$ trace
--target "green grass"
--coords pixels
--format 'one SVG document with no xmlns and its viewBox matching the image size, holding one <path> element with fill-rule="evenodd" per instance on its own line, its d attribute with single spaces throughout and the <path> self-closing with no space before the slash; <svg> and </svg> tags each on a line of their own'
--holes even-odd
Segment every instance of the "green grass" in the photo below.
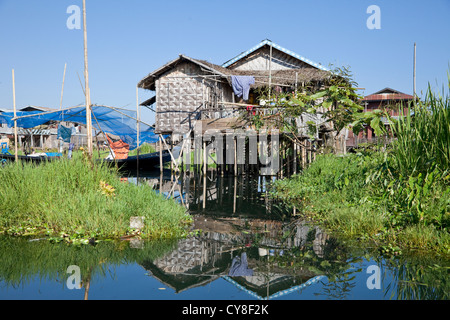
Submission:
<svg viewBox="0 0 450 320">
<path fill-rule="evenodd" d="M 145 216 L 145 226 L 141 236 L 145 238 L 170 238 L 182 236 L 186 231 L 186 227 L 190 220 L 183 207 L 174 201 L 165 199 L 147 186 L 138 186 L 120 181 L 116 172 L 104 166 L 91 164 L 79 156 L 71 160 L 63 159 L 38 165 L 28 164 L 17 165 L 13 163 L 0 170 L 0 228 L 10 233 L 22 233 L 44 230 L 53 235 L 66 235 L 76 237 L 116 238 L 130 233 L 129 222 L 131 216 Z"/>
<path fill-rule="evenodd" d="M 334 234 L 350 240 L 364 240 L 379 245 L 393 244 L 408 249 L 432 250 L 436 252 L 450 254 L 450 242 L 448 214 L 450 207 L 448 197 L 441 196 L 449 193 L 449 187 L 443 184 L 442 180 L 437 180 L 429 189 L 427 196 L 421 199 L 424 210 L 422 220 L 417 219 L 417 210 L 402 202 L 401 190 L 381 186 L 389 186 L 390 182 L 383 174 L 386 169 L 383 153 L 375 153 L 370 155 L 360 155 L 351 154 L 345 157 L 340 157 L 333 155 L 321 155 L 302 173 L 285 180 L 279 180 L 274 183 L 274 196 L 288 203 L 294 204 L 303 215 L 312 219 Z"/>
</svg>

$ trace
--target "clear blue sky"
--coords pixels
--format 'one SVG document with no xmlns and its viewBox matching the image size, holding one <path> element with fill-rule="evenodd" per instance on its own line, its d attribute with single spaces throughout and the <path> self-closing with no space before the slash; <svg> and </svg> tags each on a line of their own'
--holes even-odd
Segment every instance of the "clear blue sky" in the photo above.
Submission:
<svg viewBox="0 0 450 320">
<path fill-rule="evenodd" d="M 240 0 L 236 1 L 196 0 L 167 0 L 163 1 L 141 0 L 87 0 L 87 21 L 90 81 L 92 103 L 136 109 L 136 84 L 149 73 L 181 54 L 221 64 L 262 41 L 268 39 L 307 58 L 326 65 L 350 66 L 356 80 L 365 90 L 359 93 L 366 95 L 388 86 L 411 95 L 413 90 L 413 44 L 417 42 L 417 93 L 425 92 L 428 82 L 440 89 L 446 84 L 450 63 L 450 0 L 415 1 L 411 0 L 348 0 L 344 1 L 330 0 Z M 83 30 L 69 30 L 65 24 L 70 15 L 66 11 L 70 5 L 82 6 L 82 0 L 0 0 L 0 108 L 13 109 L 11 70 L 15 68 L 17 108 L 32 105 L 59 108 L 64 67 L 67 62 L 67 69 L 63 102 L 64 107 L 85 103 L 78 75 L 83 80 Z M 370 15 L 366 11 L 369 5 L 378 5 L 381 11 L 381 29 L 368 30 L 366 22 Z M 139 90 L 140 102 L 152 96 L 151 91 Z M 153 123 L 152 111 L 143 111 L 143 119 Z"/>
</svg>

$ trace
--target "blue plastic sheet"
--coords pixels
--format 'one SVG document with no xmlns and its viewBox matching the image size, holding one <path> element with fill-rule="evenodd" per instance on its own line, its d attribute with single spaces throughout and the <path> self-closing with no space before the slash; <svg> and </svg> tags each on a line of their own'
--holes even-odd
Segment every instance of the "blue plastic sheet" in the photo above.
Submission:
<svg viewBox="0 0 450 320">
<path fill-rule="evenodd" d="M 96 129 L 108 133 L 119 136 L 122 140 L 130 145 L 130 149 L 135 149 L 137 146 L 137 129 L 136 112 L 130 110 L 101 106 L 92 106 L 92 126 Z M 17 126 L 26 129 L 33 128 L 51 121 L 67 121 L 86 125 L 86 108 L 82 106 L 49 113 L 36 111 L 28 112 L 17 112 Z M 154 143 L 158 141 L 158 135 L 154 134 L 154 128 L 142 122 L 140 124 L 139 139 L 140 145 L 143 143 Z M 5 123 L 10 127 L 14 127 L 14 113 L 10 112 L 8 113 L 0 113 L 0 123 Z"/>
</svg>

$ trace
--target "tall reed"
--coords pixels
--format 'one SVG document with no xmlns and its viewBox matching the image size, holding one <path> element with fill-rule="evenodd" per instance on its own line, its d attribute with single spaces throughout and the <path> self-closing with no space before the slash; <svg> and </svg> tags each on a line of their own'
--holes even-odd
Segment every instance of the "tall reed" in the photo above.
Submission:
<svg viewBox="0 0 450 320">
<path fill-rule="evenodd" d="M 406 116 L 393 120 L 391 127 L 394 134 L 397 138 L 393 144 L 392 157 L 399 173 L 404 177 L 413 176 L 417 176 L 420 172 L 424 175 L 437 169 L 441 174 L 445 174 L 449 168 L 450 158 L 450 97 L 448 95 L 436 95 L 429 86 L 425 99 L 422 101 L 415 101 L 411 106 L 410 112 L 406 112 Z M 404 111 L 405 106 L 402 106 L 401 111 Z"/>
</svg>

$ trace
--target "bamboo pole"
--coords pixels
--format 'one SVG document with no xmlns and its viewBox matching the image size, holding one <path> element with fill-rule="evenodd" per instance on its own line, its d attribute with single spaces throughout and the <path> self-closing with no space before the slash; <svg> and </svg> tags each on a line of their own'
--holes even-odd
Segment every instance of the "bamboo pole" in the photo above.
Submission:
<svg viewBox="0 0 450 320">
<path fill-rule="evenodd" d="M 12 73 L 13 93 L 13 103 L 14 119 L 15 117 L 14 124 L 14 131 L 15 151 L 15 161 L 17 164 L 18 160 L 18 132 L 16 114 L 16 106 L 15 87 L 15 76 L 14 69 L 12 69 Z"/>
<path fill-rule="evenodd" d="M 206 196 L 207 198 L 206 191 L 207 177 L 205 173 L 203 176 L 203 209 L 207 208 L 206 207 Z"/>
<path fill-rule="evenodd" d="M 120 108 L 112 107 L 113 106 L 102 105 L 102 107 L 105 107 L 113 110 L 129 118 L 144 124 L 150 127 L 153 126 L 143 121 L 139 120 L 138 119 L 120 111 L 121 110 Z M 122 109 L 122 110 L 126 110 L 124 109 Z"/>
<path fill-rule="evenodd" d="M 297 144 L 294 140 L 293 145 L 293 174 L 295 175 L 297 172 L 297 158 L 298 154 L 297 149 Z"/>
<path fill-rule="evenodd" d="M 61 110 L 57 110 L 53 111 L 49 111 L 41 112 L 34 114 L 30 115 L 26 115 L 17 117 L 16 116 L 12 118 L 13 122 L 15 120 L 21 119 L 38 116 L 54 113 L 61 112 Z M 73 106 L 75 107 L 66 108 L 65 111 L 77 108 L 80 108 L 80 106 Z"/>
<path fill-rule="evenodd" d="M 159 136 L 159 147 L 160 155 L 159 153 L 160 159 L 160 171 L 162 177 L 163 169 L 162 152 L 162 138 L 160 134 Z"/>
<path fill-rule="evenodd" d="M 236 213 L 236 207 L 237 191 L 237 177 L 235 174 L 234 178 L 234 182 L 233 199 L 233 214 Z"/>
<path fill-rule="evenodd" d="M 84 40 L 84 65 L 85 87 L 86 111 L 87 133 L 87 143 L 88 155 L 92 158 L 93 149 L 92 140 L 92 124 L 91 111 L 90 90 L 89 85 L 88 64 L 88 60 L 87 39 L 86 16 L 86 2 L 87 1 L 83 0 L 83 18 Z"/>
<path fill-rule="evenodd" d="M 94 119 L 101 133 L 104 135 L 105 139 L 107 139 L 106 133 L 103 131 L 99 123 L 98 122 L 94 112 L 92 112 L 92 114 L 94 117 Z M 114 160 L 116 160 L 115 158 L 115 154 L 110 145 L 108 141 L 108 147 L 112 156 Z"/>
<path fill-rule="evenodd" d="M 207 171 L 207 163 L 208 159 L 207 158 L 206 141 L 204 139 L 203 144 L 203 174 L 206 175 Z"/>
<path fill-rule="evenodd" d="M 62 110 L 62 105 L 63 97 L 64 87 L 65 79 L 66 71 L 67 63 L 65 63 L 64 71 L 63 75 L 62 88 L 61 92 L 60 105 L 60 110 Z"/>
<path fill-rule="evenodd" d="M 63 96 L 65 80 L 66 71 L 67 63 L 65 63 L 64 71 L 63 76 L 62 87 L 61 91 L 60 106 L 60 111 L 62 110 L 62 106 Z M 62 153 L 63 151 L 63 147 L 64 143 L 62 139 L 60 141 L 60 147 L 59 152 Z M 98 144 L 98 141 L 97 142 Z"/>
<path fill-rule="evenodd" d="M 271 67 L 272 61 L 272 43 L 270 46 L 270 51 L 269 68 L 269 99 L 271 94 L 272 78 L 272 65 Z"/>
<path fill-rule="evenodd" d="M 237 176 L 237 137 L 234 137 L 234 175 Z"/>
<path fill-rule="evenodd" d="M 138 87 L 136 87 L 136 99 L 137 117 L 136 127 L 137 131 L 137 165 L 136 169 L 137 175 L 137 185 L 139 185 L 139 160 L 140 142 L 140 121 L 139 123 L 140 117 L 139 99 L 138 96 Z"/>
<path fill-rule="evenodd" d="M 414 57 L 413 74 L 413 92 L 414 98 L 415 100 L 416 92 L 416 43 L 414 43 Z"/>
</svg>

